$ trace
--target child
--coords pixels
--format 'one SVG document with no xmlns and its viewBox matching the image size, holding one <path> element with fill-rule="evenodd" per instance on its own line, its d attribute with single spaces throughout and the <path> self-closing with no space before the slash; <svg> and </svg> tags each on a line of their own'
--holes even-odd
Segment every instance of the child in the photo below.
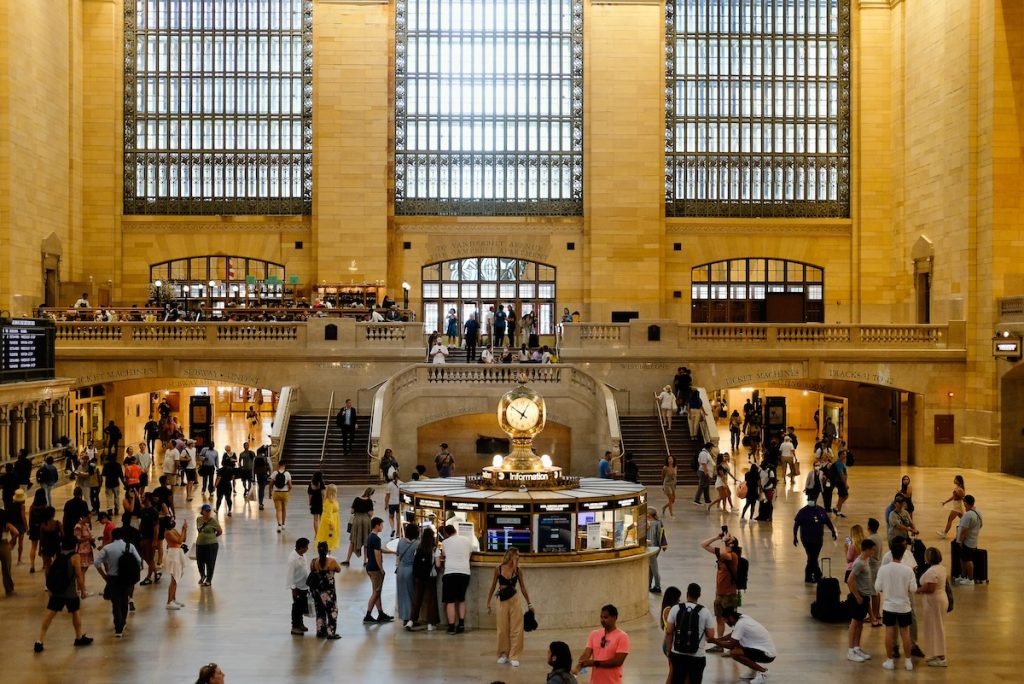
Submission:
<svg viewBox="0 0 1024 684">
<path fill-rule="evenodd" d="M 97 517 L 99 523 L 103 525 L 102 538 L 102 544 L 101 548 L 109 544 L 113 541 L 112 534 L 115 527 L 112 521 L 112 515 L 110 511 L 101 511 Z"/>
</svg>

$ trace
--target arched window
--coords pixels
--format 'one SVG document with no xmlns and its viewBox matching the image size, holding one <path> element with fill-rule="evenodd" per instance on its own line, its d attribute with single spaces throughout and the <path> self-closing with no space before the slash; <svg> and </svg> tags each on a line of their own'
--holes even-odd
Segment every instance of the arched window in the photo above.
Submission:
<svg viewBox="0 0 1024 684">
<path fill-rule="evenodd" d="M 423 322 L 428 333 L 437 330 L 444 332 L 444 324 L 448 310 L 455 309 L 461 325 L 475 312 L 483 325 L 485 313 L 492 307 L 512 305 L 520 319 L 527 313 L 533 313 L 537 322 L 538 335 L 554 334 L 556 308 L 556 267 L 531 261 L 507 257 L 471 257 L 430 264 L 422 268 Z"/>
<path fill-rule="evenodd" d="M 583 0 L 396 0 L 395 157 L 395 214 L 403 215 L 581 215 L 583 186 Z"/>
<path fill-rule="evenodd" d="M 693 267 L 691 274 L 691 321 L 695 323 L 718 322 L 744 323 L 765 322 L 824 322 L 824 272 L 822 267 L 789 260 L 751 257 L 719 261 Z"/>
<path fill-rule="evenodd" d="M 307 214 L 311 213 L 312 175 L 312 0 L 124 0 L 124 90 L 124 214 Z"/>
<path fill-rule="evenodd" d="M 197 304 L 214 310 L 234 306 L 283 306 L 286 276 L 285 265 L 264 260 L 239 256 L 207 255 L 183 258 L 152 264 L 150 268 L 150 282 L 154 287 L 159 280 L 161 291 L 170 293 L 170 298 L 189 307 Z"/>
<path fill-rule="evenodd" d="M 848 217 L 850 192 L 850 71 L 851 0 L 666 0 L 666 216 L 793 217 Z"/>
</svg>

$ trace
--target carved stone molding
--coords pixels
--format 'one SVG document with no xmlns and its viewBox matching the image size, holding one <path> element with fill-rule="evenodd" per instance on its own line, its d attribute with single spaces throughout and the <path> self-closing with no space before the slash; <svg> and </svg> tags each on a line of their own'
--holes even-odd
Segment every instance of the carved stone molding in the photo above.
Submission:
<svg viewBox="0 0 1024 684">
<path fill-rule="evenodd" d="M 567 235 L 578 236 L 583 234 L 583 226 L 579 223 L 501 223 L 497 224 L 487 223 L 474 224 L 464 223 L 430 224 L 396 224 L 395 228 L 398 233 L 403 234 L 454 235 L 462 237 L 483 234 L 496 234 L 505 235 L 511 238 L 521 237 L 525 234 L 534 235 Z"/>
<path fill-rule="evenodd" d="M 810 236 L 849 236 L 852 232 L 852 226 L 848 224 L 842 225 L 793 225 L 779 224 L 759 225 L 755 224 L 747 225 L 677 225 L 667 224 L 666 233 L 670 235 L 760 235 L 783 236 L 789 235 Z"/>
<path fill-rule="evenodd" d="M 125 233 L 153 233 L 176 234 L 211 233 L 300 233 L 307 234 L 311 232 L 311 226 L 306 223 L 212 223 L 144 222 L 134 223 L 124 222 L 121 229 Z"/>
</svg>

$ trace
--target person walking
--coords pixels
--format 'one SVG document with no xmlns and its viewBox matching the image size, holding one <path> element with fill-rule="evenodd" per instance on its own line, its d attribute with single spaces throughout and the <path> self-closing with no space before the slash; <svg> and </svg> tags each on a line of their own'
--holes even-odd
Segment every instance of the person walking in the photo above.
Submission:
<svg viewBox="0 0 1024 684">
<path fill-rule="evenodd" d="M 807 558 L 804 574 L 804 583 L 817 583 L 821 576 L 821 571 L 818 560 L 823 546 L 824 528 L 828 527 L 832 534 L 833 540 L 837 540 L 837 533 L 825 509 L 817 505 L 814 499 L 808 499 L 806 506 L 800 509 L 794 519 L 793 536 L 793 546 L 802 544 Z"/>
<path fill-rule="evenodd" d="M 674 505 L 676 498 L 677 476 L 677 470 L 676 461 L 674 457 L 670 455 L 666 457 L 662 470 L 662 483 L 663 491 L 666 495 L 667 503 L 661 508 L 661 514 L 665 515 L 666 509 L 670 517 L 674 519 Z"/>
<path fill-rule="evenodd" d="M 467 362 L 472 363 L 476 361 L 476 351 L 480 330 L 480 325 L 477 319 L 477 315 L 474 311 L 464 325 L 464 336 Z"/>
<path fill-rule="evenodd" d="M 706 654 L 707 641 L 714 637 L 715 621 L 711 612 L 698 603 L 702 592 L 701 587 L 695 583 L 690 583 L 687 588 L 685 602 L 673 606 L 669 612 L 663 628 L 665 633 L 663 649 L 670 661 L 669 684 L 702 684 L 707 659 Z"/>
<path fill-rule="evenodd" d="M 397 615 L 407 631 L 411 631 L 414 625 L 413 603 L 414 587 L 414 564 L 418 545 L 419 527 L 411 522 L 404 525 L 402 537 L 398 541 L 396 552 L 397 559 L 396 578 Z"/>
<path fill-rule="evenodd" d="M 735 453 L 739 450 L 741 443 L 741 426 L 743 421 L 737 409 L 733 411 L 729 419 L 730 445 L 730 451 Z"/>
<path fill-rule="evenodd" d="M 624 663 L 630 651 L 630 640 L 628 634 L 617 627 L 618 609 L 612 604 L 606 604 L 600 610 L 600 627 L 589 634 L 585 648 L 573 670 L 573 674 L 579 674 L 583 668 L 592 668 L 590 680 L 591 684 L 622 684 Z"/>
<path fill-rule="evenodd" d="M 355 498 L 350 507 L 350 514 L 351 518 L 349 535 L 350 539 L 349 547 L 346 558 L 340 565 L 349 566 L 351 558 L 354 552 L 357 558 L 362 556 L 362 552 L 371 530 L 371 520 L 374 510 L 374 504 L 372 497 L 375 491 L 373 487 L 367 487 L 361 496 Z"/>
<path fill-rule="evenodd" d="M 212 497 L 215 491 L 214 477 L 217 471 L 218 459 L 218 453 L 215 448 L 214 442 L 210 441 L 208 445 L 200 452 L 199 457 L 202 463 L 199 467 L 199 473 L 203 479 L 200 489 L 204 496 L 208 496 Z"/>
<path fill-rule="evenodd" d="M 280 533 L 284 530 L 286 524 L 287 508 L 291 490 L 293 485 L 291 475 L 287 470 L 284 461 L 279 461 L 277 469 L 272 479 L 272 499 L 274 504 L 277 524 L 277 532 Z"/>
<path fill-rule="evenodd" d="M 656 399 L 660 409 L 663 424 L 668 432 L 672 430 L 672 419 L 678 407 L 671 385 L 665 385 L 661 392 L 656 394 Z"/>
<path fill-rule="evenodd" d="M 710 442 L 706 442 L 697 457 L 697 469 L 699 481 L 693 502 L 696 505 L 711 504 L 710 489 L 711 480 L 714 470 L 714 462 L 711 455 L 711 450 L 714 445 Z"/>
<path fill-rule="evenodd" d="M 196 521 L 197 538 L 195 542 L 196 548 L 196 559 L 200 577 L 199 586 L 204 587 L 211 587 L 219 549 L 219 537 L 223 534 L 223 530 L 217 518 L 212 516 L 212 507 L 208 503 L 202 505 L 199 516 Z"/>
<path fill-rule="evenodd" d="M 661 580 L 658 559 L 661 553 L 668 546 L 664 543 L 664 524 L 659 520 L 657 512 L 653 509 L 649 508 L 647 512 L 647 527 L 646 546 L 659 549 L 649 556 L 649 592 L 656 594 L 661 594 Z"/>
<path fill-rule="evenodd" d="M 113 532 L 113 541 L 101 549 L 93 562 L 106 584 L 103 595 L 111 604 L 115 638 L 121 638 L 124 633 L 129 608 L 130 594 L 138 577 L 138 573 L 143 560 L 134 546 L 124 541 L 124 528 L 116 528 Z M 122 566 L 121 557 L 128 553 L 139 564 L 134 577 L 122 577 Z"/>
<path fill-rule="evenodd" d="M 314 535 L 316 538 L 320 524 L 320 520 L 324 510 L 324 491 L 326 486 L 324 480 L 322 472 L 315 471 L 307 487 L 307 492 L 309 508 L 313 524 Z"/>
<path fill-rule="evenodd" d="M 358 419 L 358 413 L 352 403 L 352 399 L 346 399 L 344 406 L 340 409 L 335 419 L 336 424 L 342 435 L 343 455 L 349 455 L 353 446 Z"/>
<path fill-rule="evenodd" d="M 160 427 L 158 422 L 154 420 L 153 415 L 149 413 L 147 422 L 143 425 L 144 439 L 148 447 L 148 451 L 151 453 L 155 453 L 155 445 L 160 433 Z"/>
<path fill-rule="evenodd" d="M 11 571 L 12 557 L 11 558 L 12 540 L 16 539 L 18 533 L 17 529 L 9 519 L 7 510 L 0 508 L 0 572 L 6 596 L 14 595 L 15 587 Z"/>
<path fill-rule="evenodd" d="M 309 630 L 304 624 L 304 617 L 308 609 L 309 591 L 307 580 L 310 573 L 310 567 L 305 557 L 310 545 L 310 539 L 302 537 L 296 540 L 294 550 L 289 559 L 289 565 L 287 574 L 288 586 L 290 590 L 292 599 L 291 616 L 291 635 L 302 635 Z"/>
<path fill-rule="evenodd" d="M 188 521 L 183 519 L 180 531 L 175 528 L 173 519 L 163 518 L 160 524 L 166 544 L 166 551 L 164 555 L 164 570 L 170 577 L 167 593 L 166 610 L 179 610 L 185 605 L 178 601 L 176 595 L 178 584 L 182 581 L 186 566 L 186 561 L 183 546 L 187 537 Z"/>
<path fill-rule="evenodd" d="M 523 609 L 518 595 L 521 590 L 528 608 L 532 607 L 522 571 L 519 566 L 519 551 L 515 548 L 508 548 L 505 553 L 501 562 L 495 570 L 487 596 L 487 613 L 491 613 L 496 588 L 499 601 L 496 619 L 498 664 L 509 664 L 513 667 L 519 667 L 524 641 L 523 618 Z"/>
<path fill-rule="evenodd" d="M 337 499 L 337 485 L 331 484 L 323 488 L 324 496 L 321 505 L 323 514 L 320 518 L 315 537 L 316 542 L 327 542 L 329 551 L 334 552 L 341 546 L 341 540 L 339 507 Z"/>
<path fill-rule="evenodd" d="M 947 594 L 948 574 L 942 563 L 942 555 L 938 548 L 930 547 L 926 550 L 925 557 L 928 567 L 921 576 L 916 593 L 922 595 L 923 608 L 922 613 L 924 632 L 922 643 L 922 649 L 927 658 L 927 665 L 933 667 L 947 667 L 944 627 L 944 617 L 949 607 Z"/>
<path fill-rule="evenodd" d="M 734 506 L 731 497 L 730 480 L 734 483 L 740 482 L 732 474 L 730 467 L 731 463 L 729 453 L 724 453 L 719 455 L 715 470 L 716 477 L 715 482 L 715 486 L 718 497 L 712 502 L 707 504 L 707 510 L 709 513 L 711 509 L 721 502 L 721 512 L 734 511 Z"/>
<path fill-rule="evenodd" d="M 243 495 L 247 503 L 249 500 L 249 493 L 252 486 L 254 459 L 255 461 L 255 452 L 251 450 L 249 442 L 244 442 L 242 450 L 239 454 L 238 459 L 238 467 L 236 473 L 236 477 L 242 481 L 243 487 Z"/>
<path fill-rule="evenodd" d="M 335 575 L 342 570 L 335 558 L 329 556 L 329 549 L 326 542 L 319 542 L 317 546 L 318 555 L 310 564 L 307 584 L 313 596 L 316 615 L 317 637 L 332 640 L 336 640 L 342 638 L 337 633 L 337 622 L 338 610 L 335 580 Z"/>
<path fill-rule="evenodd" d="M 63 541 L 60 553 L 47 573 L 46 586 L 50 594 L 47 604 L 47 612 L 42 623 L 38 639 L 34 644 L 34 652 L 39 653 L 43 651 L 46 634 L 56 615 L 66 608 L 70 615 L 75 632 L 74 646 L 89 646 L 94 640 L 86 634 L 82 625 L 80 609 L 82 599 L 87 596 L 82 568 L 76 552 L 76 545 L 73 539 L 68 538 Z"/>
<path fill-rule="evenodd" d="M 912 619 L 911 593 L 917 589 L 917 581 L 911 567 L 901 562 L 906 548 L 901 539 L 890 543 L 890 550 L 893 562 L 885 564 L 879 568 L 875 582 L 875 590 L 882 595 L 883 623 L 885 627 L 885 643 L 887 658 L 883 664 L 883 669 L 894 670 L 895 664 L 892 656 L 896 644 L 897 630 L 902 643 L 905 656 L 904 666 L 907 671 L 914 670 L 911 655 L 912 646 L 910 634 L 910 626 Z"/>
<path fill-rule="evenodd" d="M 235 469 L 228 461 L 217 470 L 215 479 L 216 501 L 216 511 L 219 513 L 222 502 L 226 502 L 228 518 L 232 516 L 234 477 Z"/>
<path fill-rule="evenodd" d="M 949 513 L 944 530 L 938 532 L 939 537 L 946 538 L 954 521 L 962 517 L 965 511 L 963 503 L 963 500 L 966 495 L 964 480 L 963 476 L 958 474 L 954 478 L 954 487 L 950 497 L 940 504 L 943 506 L 948 503 L 952 502 L 952 509 Z"/>
<path fill-rule="evenodd" d="M 121 491 L 121 486 L 125 484 L 125 480 L 122 466 L 118 462 L 115 454 L 111 453 L 106 456 L 106 460 L 102 468 L 102 475 L 107 503 L 108 509 L 113 509 L 115 516 L 119 515 L 120 511 Z"/>
<path fill-rule="evenodd" d="M 433 528 L 428 527 L 423 530 L 413 561 L 413 583 L 414 587 L 410 617 L 412 624 L 406 623 L 406 628 L 409 632 L 416 627 L 421 620 L 426 623 L 428 631 L 434 631 L 440 622 L 437 595 L 437 581 L 439 554 L 436 545 L 436 534 Z"/>
<path fill-rule="evenodd" d="M 385 508 L 387 512 L 389 525 L 391 528 L 390 537 L 394 538 L 398 533 L 400 490 L 401 481 L 400 481 L 397 467 L 390 468 L 385 489 Z"/>
<path fill-rule="evenodd" d="M 383 553 L 385 552 L 380 535 L 383 529 L 383 519 L 375 516 L 370 522 L 370 532 L 366 541 L 366 560 L 365 569 L 371 584 L 371 593 L 367 603 L 367 609 L 363 619 L 363 623 L 384 623 L 393 621 L 394 617 L 385 613 L 382 606 L 382 590 L 385 573 L 383 562 Z M 371 615 L 375 606 L 377 613 L 377 618 Z"/>
<path fill-rule="evenodd" d="M 760 494 L 761 472 L 756 464 L 751 464 L 747 472 L 744 476 L 744 482 L 746 489 L 744 499 L 744 505 L 741 511 L 741 521 L 745 518 L 748 508 L 750 511 L 750 520 L 754 520 L 755 514 L 757 511 L 757 505 Z"/>
<path fill-rule="evenodd" d="M 253 473 L 256 480 L 258 505 L 260 511 L 264 510 L 264 499 L 267 486 L 270 478 L 271 466 L 269 456 L 269 447 L 263 445 L 258 448 L 253 463 Z"/>
</svg>

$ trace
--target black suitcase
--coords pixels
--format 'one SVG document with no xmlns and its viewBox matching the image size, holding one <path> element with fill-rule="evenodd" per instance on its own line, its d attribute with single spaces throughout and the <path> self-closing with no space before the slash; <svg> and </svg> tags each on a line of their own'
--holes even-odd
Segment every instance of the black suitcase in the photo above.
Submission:
<svg viewBox="0 0 1024 684">
<path fill-rule="evenodd" d="M 988 554 L 987 550 L 979 549 L 974 550 L 974 578 L 975 582 L 989 583 L 988 562 Z"/>
<path fill-rule="evenodd" d="M 951 542 L 951 552 L 950 557 L 951 561 L 950 570 L 953 579 L 963 576 L 960 557 L 960 544 L 955 540 Z"/>
<path fill-rule="evenodd" d="M 812 617 L 819 620 L 832 623 L 841 622 L 847 622 L 849 618 L 847 607 L 841 600 L 840 585 L 838 578 L 832 576 L 831 558 L 821 558 L 822 564 L 828 562 L 828 574 L 819 578 L 816 587 L 816 599 L 811 605 L 810 610 Z"/>
</svg>

